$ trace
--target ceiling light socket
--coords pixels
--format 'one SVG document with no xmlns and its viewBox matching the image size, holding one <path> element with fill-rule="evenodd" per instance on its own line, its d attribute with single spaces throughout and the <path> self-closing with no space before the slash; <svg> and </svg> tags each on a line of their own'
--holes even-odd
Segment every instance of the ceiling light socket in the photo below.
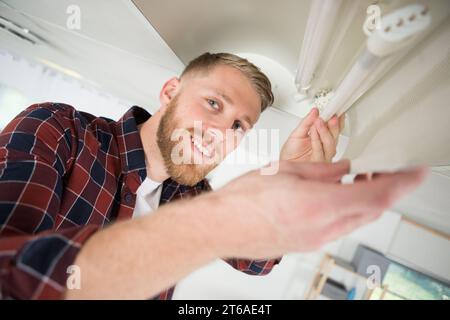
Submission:
<svg viewBox="0 0 450 320">
<path fill-rule="evenodd" d="M 431 15 L 424 5 L 420 4 L 413 4 L 395 11 L 382 18 L 380 28 L 377 28 L 369 37 L 367 43 L 368 50 L 374 55 L 380 57 L 384 57 L 397 51 L 402 49 L 410 44 L 416 38 L 415 36 L 427 28 L 431 22 Z"/>
</svg>

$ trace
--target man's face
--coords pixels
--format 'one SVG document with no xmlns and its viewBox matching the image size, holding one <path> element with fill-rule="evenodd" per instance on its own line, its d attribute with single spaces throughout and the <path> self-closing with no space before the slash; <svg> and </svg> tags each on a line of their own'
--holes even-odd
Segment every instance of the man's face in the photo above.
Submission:
<svg viewBox="0 0 450 320">
<path fill-rule="evenodd" d="M 207 73 L 196 73 L 188 74 L 180 80 L 178 91 L 173 99 L 169 103 L 164 111 L 158 130 L 158 143 L 168 174 L 179 183 L 187 185 L 194 185 L 201 180 L 224 159 L 226 155 L 235 149 L 242 139 L 247 131 L 251 129 L 258 119 L 261 111 L 261 99 L 247 77 L 238 70 L 229 66 L 217 66 Z"/>
</svg>

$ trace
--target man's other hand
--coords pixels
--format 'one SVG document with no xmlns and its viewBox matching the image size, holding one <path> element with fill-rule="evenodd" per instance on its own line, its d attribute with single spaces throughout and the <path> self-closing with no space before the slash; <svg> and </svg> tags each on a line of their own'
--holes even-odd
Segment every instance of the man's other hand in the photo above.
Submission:
<svg viewBox="0 0 450 320">
<path fill-rule="evenodd" d="M 319 112 L 317 108 L 313 108 L 310 112 L 301 122 L 295 130 L 291 134 L 283 146 L 280 155 L 280 160 L 287 160 L 301 162 L 330 162 L 336 153 L 336 148 L 338 141 L 339 135 L 344 126 L 344 114 L 338 118 L 335 114 L 326 124 L 319 116 Z"/>
</svg>

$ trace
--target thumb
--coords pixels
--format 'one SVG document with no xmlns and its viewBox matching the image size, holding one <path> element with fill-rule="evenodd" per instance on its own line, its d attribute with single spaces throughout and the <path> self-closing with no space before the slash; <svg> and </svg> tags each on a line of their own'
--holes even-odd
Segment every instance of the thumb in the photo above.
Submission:
<svg viewBox="0 0 450 320">
<path fill-rule="evenodd" d="M 300 138 L 306 138 L 311 127 L 314 123 L 315 121 L 318 117 L 319 113 L 317 108 L 313 108 L 294 130 L 291 134 L 291 137 Z"/>
</svg>

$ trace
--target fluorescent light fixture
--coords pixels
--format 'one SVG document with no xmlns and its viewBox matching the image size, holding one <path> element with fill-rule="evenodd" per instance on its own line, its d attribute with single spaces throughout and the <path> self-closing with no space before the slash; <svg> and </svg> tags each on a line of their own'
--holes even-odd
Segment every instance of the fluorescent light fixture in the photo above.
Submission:
<svg viewBox="0 0 450 320">
<path fill-rule="evenodd" d="M 77 72 L 71 69 L 61 66 L 60 65 L 45 59 L 38 59 L 39 62 L 51 68 L 68 76 L 76 79 L 81 80 L 83 77 Z"/>
<path fill-rule="evenodd" d="M 427 8 L 420 4 L 413 4 L 400 9 L 382 18 L 380 28 L 376 29 L 369 37 L 367 43 L 367 47 L 364 52 L 360 55 L 357 61 L 340 84 L 333 97 L 323 111 L 321 117 L 326 121 L 330 119 L 334 114 L 341 115 L 362 95 L 377 81 L 386 67 L 392 65 L 390 62 L 399 60 L 391 60 L 392 56 L 405 48 L 417 43 L 418 35 L 430 25 L 431 21 L 431 17 Z"/>
<path fill-rule="evenodd" d="M 328 42 L 334 30 L 334 26 L 342 4 L 343 0 L 314 0 L 311 4 L 310 12 L 308 18 L 299 61 L 299 67 L 296 75 L 295 82 L 298 89 L 303 93 L 307 91 L 310 86 L 319 62 L 322 57 Z"/>
<path fill-rule="evenodd" d="M 343 43 L 346 36 L 354 26 L 359 14 L 365 11 L 367 6 L 367 1 L 359 1 L 346 1 L 340 10 L 341 12 L 338 19 L 338 23 L 335 24 L 335 31 L 329 41 L 329 45 L 324 53 L 320 62 L 320 68 L 314 72 L 314 80 L 319 82 L 323 79 L 327 79 L 327 74 L 331 68 L 339 48 Z M 317 82 L 313 85 L 317 88 Z"/>
</svg>

